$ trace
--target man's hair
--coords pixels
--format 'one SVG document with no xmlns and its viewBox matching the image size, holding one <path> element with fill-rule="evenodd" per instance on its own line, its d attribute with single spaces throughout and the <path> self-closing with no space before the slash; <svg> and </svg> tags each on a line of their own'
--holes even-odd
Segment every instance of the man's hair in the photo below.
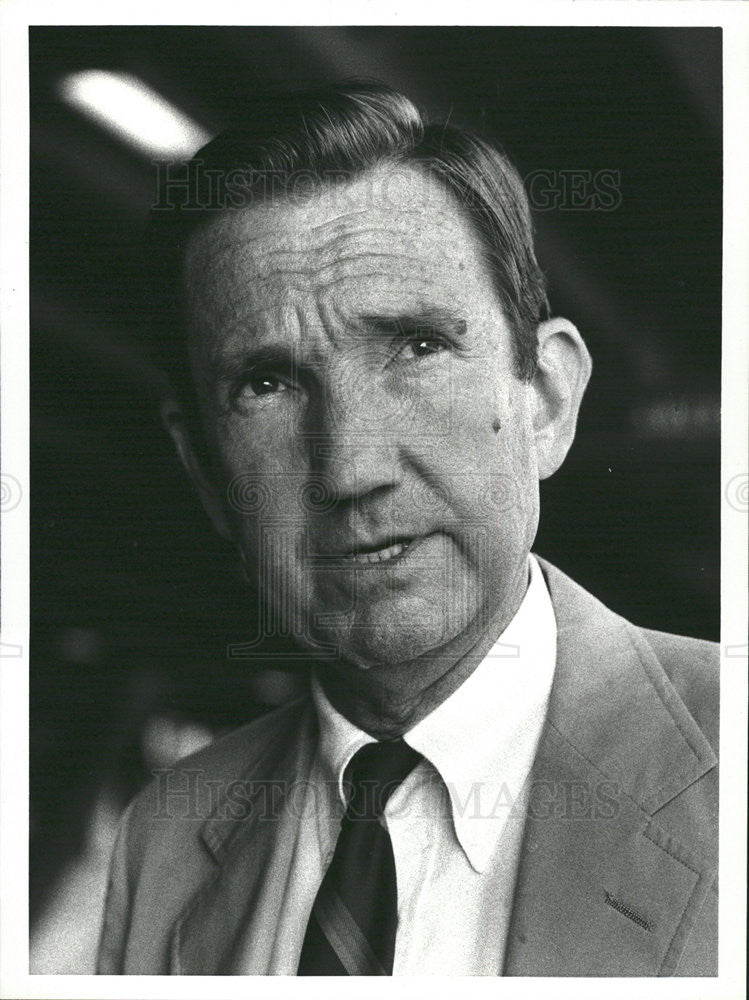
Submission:
<svg viewBox="0 0 749 1000">
<path fill-rule="evenodd" d="M 189 406 L 193 395 L 184 332 L 183 301 L 184 252 L 190 236 L 219 213 L 279 199 L 307 197 L 323 187 L 346 183 L 380 164 L 409 165 L 439 179 L 465 211 L 479 238 L 498 297 L 513 332 L 516 376 L 529 380 L 537 365 L 537 324 L 549 314 L 545 280 L 535 257 L 530 211 L 521 178 L 503 151 L 469 130 L 443 121 L 428 122 L 409 99 L 383 84 L 356 81 L 249 103 L 242 127 L 223 132 L 197 152 L 188 165 L 162 164 L 158 199 L 151 211 L 147 233 L 150 261 L 149 300 L 155 356 Z"/>
</svg>

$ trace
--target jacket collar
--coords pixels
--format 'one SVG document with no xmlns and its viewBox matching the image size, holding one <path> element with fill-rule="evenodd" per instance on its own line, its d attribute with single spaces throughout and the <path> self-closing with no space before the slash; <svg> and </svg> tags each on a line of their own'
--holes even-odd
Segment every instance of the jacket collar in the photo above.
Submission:
<svg viewBox="0 0 749 1000">
<path fill-rule="evenodd" d="M 658 811 L 714 767 L 716 756 L 641 633 L 541 559 L 557 617 L 558 659 L 545 726 L 531 776 L 530 801 L 504 966 L 505 975 L 664 975 L 673 973 L 692 924 L 715 875 L 714 865 L 699 843 L 708 819 L 696 809 L 674 830 Z"/>
<path fill-rule="evenodd" d="M 307 693 L 257 721 L 253 729 L 252 747 L 258 749 L 235 782 L 222 784 L 214 809 L 200 831 L 202 841 L 220 865 L 254 835 L 257 826 L 262 824 L 271 832 L 285 800 L 296 780 L 307 775 L 317 737 L 317 723 Z"/>
<path fill-rule="evenodd" d="M 714 865 L 698 846 L 699 833 L 681 834 L 655 814 L 715 766 L 715 755 L 641 633 L 540 558 L 557 620 L 557 665 L 545 724 L 530 779 L 530 801 L 504 964 L 505 975 L 665 975 L 674 971 L 693 921 L 714 877 Z M 254 754 L 240 780 L 241 797 L 225 792 L 200 834 L 217 863 L 213 877 L 199 890 L 175 927 L 172 945 L 172 971 L 186 974 L 230 974 L 241 961 L 242 931 L 255 906 L 263 872 L 275 844 L 276 817 L 294 780 L 308 775 L 317 739 L 315 712 L 307 696 L 261 720 L 253 730 Z"/>
<path fill-rule="evenodd" d="M 316 721 L 310 699 L 307 695 L 265 716 L 253 726 L 252 747 L 258 749 L 238 779 L 222 783 L 212 814 L 201 827 L 200 836 L 205 846 L 216 862 L 215 871 L 193 897 L 175 925 L 171 942 L 170 971 L 174 974 L 200 975 L 231 974 L 239 968 L 242 960 L 242 931 L 248 924 L 263 884 L 262 874 L 271 860 L 280 818 L 287 798 L 297 783 L 308 775 L 317 739 Z"/>
</svg>

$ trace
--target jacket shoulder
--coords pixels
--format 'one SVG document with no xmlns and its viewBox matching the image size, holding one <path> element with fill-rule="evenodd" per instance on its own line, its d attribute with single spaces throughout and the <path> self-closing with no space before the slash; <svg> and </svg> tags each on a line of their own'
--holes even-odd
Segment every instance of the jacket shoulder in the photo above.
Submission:
<svg viewBox="0 0 749 1000">
<path fill-rule="evenodd" d="M 216 790 L 239 778 L 271 747 L 292 738 L 309 703 L 309 699 L 306 695 L 275 709 L 219 738 L 204 748 L 181 759 L 170 767 L 154 771 L 154 777 L 134 799 L 129 808 L 129 827 L 131 837 L 136 836 L 139 829 L 152 827 L 148 820 L 154 817 L 174 818 L 171 814 L 177 807 L 183 819 L 205 820 L 210 814 Z"/>
<path fill-rule="evenodd" d="M 718 643 L 647 629 L 637 629 L 650 646 L 684 704 L 716 751 L 718 746 L 720 650 Z"/>
<path fill-rule="evenodd" d="M 582 650 L 593 664 L 604 654 L 618 664 L 625 646 L 637 650 L 638 656 L 647 660 L 652 656 L 680 701 L 713 748 L 717 752 L 719 711 L 719 645 L 707 641 L 640 627 L 609 609 L 587 591 L 543 558 L 536 556 L 545 576 L 557 618 L 560 642 L 564 640 L 570 655 L 567 672 L 581 682 L 578 664 Z"/>
<path fill-rule="evenodd" d="M 309 704 L 309 696 L 306 694 L 267 712 L 251 722 L 232 730 L 205 747 L 179 760 L 175 767 L 183 770 L 198 769 L 212 779 L 229 778 L 242 773 L 262 752 L 266 747 L 294 731 Z"/>
<path fill-rule="evenodd" d="M 100 940 L 97 966 L 99 973 L 116 974 L 130 972 L 161 974 L 169 971 L 169 931 L 185 905 L 213 870 L 213 862 L 201 839 L 201 830 L 218 806 L 219 799 L 269 752 L 295 738 L 310 700 L 306 696 L 270 712 L 173 765 L 155 772 L 153 780 L 133 799 L 123 815 L 112 856 L 104 917 Z"/>
</svg>

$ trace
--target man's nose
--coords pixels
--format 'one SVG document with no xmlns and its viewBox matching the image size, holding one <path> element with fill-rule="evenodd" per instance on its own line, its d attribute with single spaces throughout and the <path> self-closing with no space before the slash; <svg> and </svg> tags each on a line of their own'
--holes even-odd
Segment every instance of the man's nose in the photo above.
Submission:
<svg viewBox="0 0 749 1000">
<path fill-rule="evenodd" d="M 370 381 L 344 377 L 330 380 L 320 402 L 312 445 L 313 466 L 328 481 L 337 501 L 344 502 L 359 499 L 375 491 L 396 485 L 399 479 L 398 422 L 393 420 L 392 406 Z"/>
</svg>

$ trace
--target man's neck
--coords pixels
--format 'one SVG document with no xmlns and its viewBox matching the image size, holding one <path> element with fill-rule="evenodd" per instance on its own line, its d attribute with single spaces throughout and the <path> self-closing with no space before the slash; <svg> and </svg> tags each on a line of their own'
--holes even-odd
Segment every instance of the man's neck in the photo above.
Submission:
<svg viewBox="0 0 749 1000">
<path fill-rule="evenodd" d="M 333 706 L 356 726 L 378 739 L 396 738 L 406 733 L 441 704 L 468 679 L 488 654 L 515 615 L 526 593 L 529 579 L 525 573 L 510 606 L 498 611 L 484 628 L 474 626 L 439 649 L 425 654 L 414 660 L 381 668 L 376 666 L 366 670 L 346 664 L 329 665 L 320 669 L 318 676 L 324 691 Z"/>
</svg>

